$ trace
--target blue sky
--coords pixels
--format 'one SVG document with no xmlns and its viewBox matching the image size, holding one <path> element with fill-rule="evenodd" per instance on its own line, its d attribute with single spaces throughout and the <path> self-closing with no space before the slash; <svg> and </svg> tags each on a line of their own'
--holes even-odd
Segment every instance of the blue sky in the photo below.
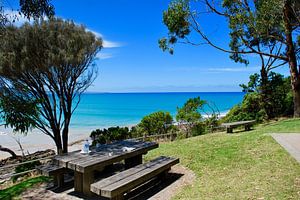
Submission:
<svg viewBox="0 0 300 200">
<path fill-rule="evenodd" d="M 158 46 L 158 39 L 167 35 L 167 30 L 162 21 L 162 16 L 163 10 L 167 9 L 169 0 L 112 0 L 108 1 L 90 0 L 53 0 L 52 2 L 55 7 L 56 15 L 65 19 L 70 19 L 79 24 L 83 24 L 90 30 L 96 33 L 104 39 L 104 44 L 105 48 L 100 53 L 99 58 L 96 62 L 99 69 L 99 74 L 93 85 L 89 89 L 90 92 L 158 92 L 217 91 L 241 91 L 239 84 L 247 82 L 249 75 L 259 71 L 260 65 L 256 56 L 250 56 L 250 63 L 247 67 L 241 64 L 237 64 L 230 60 L 228 54 L 219 51 L 209 46 L 176 45 L 174 55 L 162 52 Z M 226 48 L 229 40 L 226 22 L 221 19 L 211 16 L 202 17 L 203 22 L 202 27 L 213 40 Z M 288 76 L 288 68 L 284 67 L 276 71 L 278 71 Z M 8 8 L 15 6 L 9 1 Z M 192 35 L 192 38 L 197 41 L 197 35 Z"/>
</svg>

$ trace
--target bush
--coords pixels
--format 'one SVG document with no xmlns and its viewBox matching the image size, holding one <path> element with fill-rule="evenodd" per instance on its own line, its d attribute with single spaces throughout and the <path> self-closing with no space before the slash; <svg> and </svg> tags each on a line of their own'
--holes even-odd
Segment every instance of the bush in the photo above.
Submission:
<svg viewBox="0 0 300 200">
<path fill-rule="evenodd" d="M 150 114 L 144 117 L 138 125 L 142 132 L 148 135 L 163 134 L 167 134 L 168 131 L 172 129 L 173 125 L 172 124 L 173 119 L 169 112 L 166 112 L 161 111 Z"/>
<path fill-rule="evenodd" d="M 116 126 L 118 127 L 111 127 L 107 129 L 102 129 L 104 130 L 97 129 L 91 132 L 90 137 L 91 137 L 93 141 L 92 145 L 94 145 L 97 143 L 104 144 L 109 143 L 113 141 L 122 140 L 127 139 L 131 137 L 128 127 L 122 127 Z"/>
<path fill-rule="evenodd" d="M 233 107 L 222 121 L 227 122 L 239 121 L 248 120 L 255 120 L 259 122 L 268 119 L 285 116 L 289 116 L 293 114 L 293 99 L 292 92 L 290 84 L 290 78 L 284 78 L 282 75 L 272 72 L 268 75 L 268 79 L 263 87 L 262 82 L 260 75 L 256 74 L 250 76 L 250 80 L 247 85 L 241 85 L 243 91 L 248 93 L 244 97 L 242 103 Z"/>
<path fill-rule="evenodd" d="M 207 125 L 206 127 L 205 123 L 201 122 L 197 122 L 196 125 L 195 123 L 191 129 L 191 135 L 194 136 L 202 135 L 206 133 L 206 129 Z"/>
</svg>

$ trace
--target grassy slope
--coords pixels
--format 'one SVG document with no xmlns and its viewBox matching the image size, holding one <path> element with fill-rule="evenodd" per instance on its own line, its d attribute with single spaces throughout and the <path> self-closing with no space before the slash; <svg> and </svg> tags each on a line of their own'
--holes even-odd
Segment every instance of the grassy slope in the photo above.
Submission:
<svg viewBox="0 0 300 200">
<path fill-rule="evenodd" d="M 0 191 L 0 199 L 3 200 L 8 200 L 13 199 L 13 198 L 18 196 L 27 189 L 32 187 L 35 185 L 40 183 L 49 181 L 49 179 L 48 177 L 40 176 L 38 177 L 32 178 L 15 185 L 6 189 Z"/>
<path fill-rule="evenodd" d="M 171 143 L 161 144 L 159 148 L 150 152 L 147 157 L 148 159 L 161 155 L 168 155 L 180 158 L 181 164 L 194 171 L 197 177 L 196 181 L 192 186 L 188 186 L 177 195 L 176 199 L 300 199 L 300 164 L 295 161 L 281 146 L 276 143 L 268 133 L 291 132 L 300 132 L 300 119 L 296 120 L 287 120 L 255 127 L 255 130 L 248 132 L 241 132 L 233 134 L 218 133 L 181 140 L 176 141 Z"/>
</svg>

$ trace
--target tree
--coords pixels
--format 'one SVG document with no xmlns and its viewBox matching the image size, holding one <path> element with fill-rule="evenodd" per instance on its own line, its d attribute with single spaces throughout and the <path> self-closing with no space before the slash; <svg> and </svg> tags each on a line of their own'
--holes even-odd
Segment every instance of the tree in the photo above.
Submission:
<svg viewBox="0 0 300 200">
<path fill-rule="evenodd" d="M 22 13 L 25 17 L 29 19 L 32 18 L 37 19 L 44 16 L 51 17 L 55 16 L 54 15 L 54 7 L 51 3 L 51 0 L 20 0 L 19 2 L 20 8 L 19 13 Z M 3 28 L 10 20 L 8 15 L 4 13 L 4 8 L 2 4 L 2 2 L 0 2 L 0 27 L 2 27 Z M 13 20 L 18 20 L 18 18 L 17 16 L 13 16 Z"/>
<path fill-rule="evenodd" d="M 159 112 L 152 113 L 144 117 L 138 125 L 142 130 L 142 131 L 148 135 L 162 134 L 166 134 L 172 127 L 172 123 L 173 119 L 169 112 L 157 111 Z"/>
<path fill-rule="evenodd" d="M 189 137 L 191 128 L 195 125 L 195 123 L 199 122 L 202 117 L 200 111 L 206 103 L 206 101 L 200 99 L 200 97 L 195 97 L 197 98 L 192 98 L 188 99 L 186 103 L 181 108 L 177 107 L 177 111 L 176 120 L 182 125 L 180 126 L 186 127 L 186 137 Z"/>
<path fill-rule="evenodd" d="M 29 127 L 37 128 L 44 133 L 52 138 L 56 145 L 58 153 L 66 153 L 68 150 L 68 141 L 69 127 L 72 115 L 79 103 L 81 95 L 92 83 L 97 74 L 97 69 L 94 63 L 95 56 L 102 49 L 102 38 L 97 38 L 91 32 L 87 32 L 83 26 L 77 26 L 72 22 L 59 19 L 53 19 L 48 21 L 35 21 L 33 25 L 27 23 L 19 28 L 11 26 L 6 29 L 4 36 L 0 38 L 0 106 L 7 126 L 12 126 L 15 131 L 27 132 Z"/>
<path fill-rule="evenodd" d="M 297 64 L 299 62 L 300 54 L 299 41 L 300 21 L 299 17 L 300 9 L 300 3 L 296 0 L 260 0 L 252 1 L 248 0 L 240 1 L 233 1 L 229 0 L 215 1 L 203 0 L 205 1 L 181 0 L 173 0 L 169 6 L 168 10 L 164 12 L 163 17 L 164 22 L 169 30 L 168 38 L 163 38 L 158 42 L 163 51 L 168 50 L 172 54 L 174 44 L 181 42 L 194 45 L 207 44 L 225 52 L 230 53 L 230 58 L 237 62 L 248 64 L 248 61 L 244 55 L 255 54 L 259 56 L 262 61 L 262 68 L 261 72 L 262 78 L 266 78 L 269 72 L 265 70 L 288 63 L 291 74 L 291 84 L 293 89 L 294 103 L 294 117 L 300 117 L 300 70 Z M 230 31 L 230 49 L 223 48 L 209 39 L 209 38 L 200 27 L 201 24 L 199 15 L 204 13 L 217 14 L 225 19 L 228 23 Z M 192 42 L 189 35 L 192 31 L 196 32 L 203 39 L 199 42 Z M 208 9 L 201 13 L 201 3 Z M 269 60 L 267 64 L 263 63 L 266 56 Z"/>
</svg>

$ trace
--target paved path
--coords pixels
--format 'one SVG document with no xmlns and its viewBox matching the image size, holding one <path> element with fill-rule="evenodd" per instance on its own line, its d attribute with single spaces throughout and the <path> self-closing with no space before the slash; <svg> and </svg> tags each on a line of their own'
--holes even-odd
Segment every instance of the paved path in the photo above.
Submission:
<svg viewBox="0 0 300 200">
<path fill-rule="evenodd" d="M 300 163 L 300 133 L 292 133 L 278 134 L 274 133 L 276 134 L 271 134 L 274 139 L 283 147 Z"/>
</svg>

